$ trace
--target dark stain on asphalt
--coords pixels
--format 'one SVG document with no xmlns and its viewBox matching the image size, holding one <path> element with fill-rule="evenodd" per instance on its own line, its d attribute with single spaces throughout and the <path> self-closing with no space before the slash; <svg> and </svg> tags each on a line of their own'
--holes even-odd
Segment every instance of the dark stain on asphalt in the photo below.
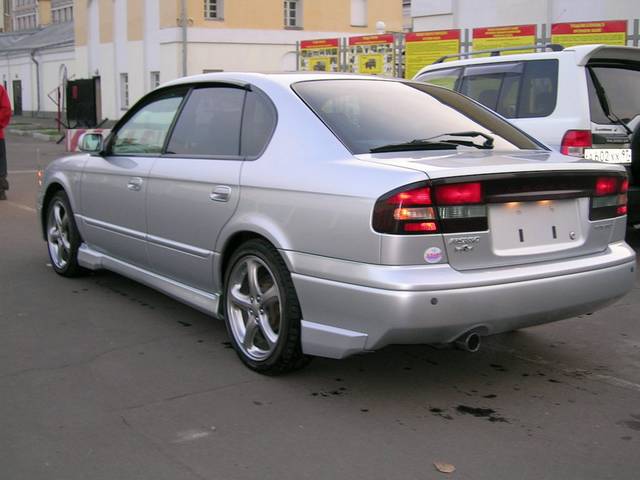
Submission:
<svg viewBox="0 0 640 480">
<path fill-rule="evenodd" d="M 428 359 L 425 359 L 426 362 L 432 365 L 437 366 L 439 365 L 438 362 L 431 360 L 427 358 Z"/>
<path fill-rule="evenodd" d="M 453 417 L 450 415 L 444 410 L 440 408 L 436 407 L 433 407 L 428 410 L 435 416 L 437 416 L 446 420 L 453 420 Z"/>
<path fill-rule="evenodd" d="M 223 348 L 231 349 L 233 348 L 231 342 L 227 341 L 222 342 L 220 343 L 225 347 Z"/>
<path fill-rule="evenodd" d="M 365 413 L 369 412 L 369 409 L 365 408 L 363 408 L 359 410 L 361 411 L 359 412 Z"/>
<path fill-rule="evenodd" d="M 560 381 L 552 378 L 550 378 L 549 377 L 548 382 L 553 383 L 564 383 Z"/>
<path fill-rule="evenodd" d="M 263 405 L 263 403 L 259 401 L 255 401 L 254 399 L 253 403 L 254 405 L 261 406 Z"/>
<path fill-rule="evenodd" d="M 489 395 L 484 395 L 483 398 L 490 399 L 496 398 L 498 396 L 495 394 L 487 394 Z"/>
<path fill-rule="evenodd" d="M 191 327 L 192 325 L 193 324 L 184 321 L 178 320 L 177 323 L 178 323 L 185 327 Z"/>
<path fill-rule="evenodd" d="M 475 417 L 482 418 L 486 418 L 489 422 L 508 423 L 510 422 L 504 417 L 498 415 L 495 410 L 488 408 L 471 407 L 466 405 L 459 405 L 456 407 L 456 411 L 461 414 L 471 415 Z"/>
<path fill-rule="evenodd" d="M 529 374 L 527 373 L 522 373 L 522 377 L 529 377 Z"/>
<path fill-rule="evenodd" d="M 623 437 L 619 437 L 623 440 L 627 441 L 632 440 L 632 437 L 630 436 L 621 436 Z"/>
<path fill-rule="evenodd" d="M 491 366 L 494 370 L 502 372 L 507 372 L 508 370 L 503 366 L 499 364 L 490 364 L 490 368 Z"/>
<path fill-rule="evenodd" d="M 636 431 L 640 431 L 640 421 L 636 420 L 624 420 L 619 422 L 618 423 L 618 424 L 623 425 L 631 429 Z"/>
<path fill-rule="evenodd" d="M 324 398 L 332 396 L 341 396 L 346 394 L 347 392 L 347 388 L 345 387 L 339 387 L 341 388 L 327 391 L 312 392 L 310 395 L 314 397 L 324 397 Z"/>
</svg>

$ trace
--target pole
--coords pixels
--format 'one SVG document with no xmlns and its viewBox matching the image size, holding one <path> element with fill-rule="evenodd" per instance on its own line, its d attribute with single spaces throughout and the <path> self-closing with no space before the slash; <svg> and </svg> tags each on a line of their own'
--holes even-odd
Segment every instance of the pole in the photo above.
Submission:
<svg viewBox="0 0 640 480">
<path fill-rule="evenodd" d="M 182 31 L 182 76 L 187 76 L 187 13 L 186 0 L 181 0 L 181 10 L 180 19 Z"/>
</svg>

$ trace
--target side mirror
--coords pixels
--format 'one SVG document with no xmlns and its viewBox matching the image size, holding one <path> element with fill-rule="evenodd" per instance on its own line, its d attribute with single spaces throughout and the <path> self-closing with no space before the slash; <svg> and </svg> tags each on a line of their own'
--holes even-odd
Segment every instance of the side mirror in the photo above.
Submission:
<svg viewBox="0 0 640 480">
<path fill-rule="evenodd" d="M 102 150 L 103 142 L 103 137 L 102 133 L 95 133 L 87 132 L 82 135 L 78 143 L 78 149 L 83 152 L 96 153 Z"/>
</svg>

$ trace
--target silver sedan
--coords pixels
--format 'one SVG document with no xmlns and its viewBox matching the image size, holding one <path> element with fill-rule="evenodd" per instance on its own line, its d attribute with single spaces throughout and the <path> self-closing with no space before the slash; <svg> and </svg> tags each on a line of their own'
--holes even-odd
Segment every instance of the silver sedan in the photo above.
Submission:
<svg viewBox="0 0 640 480">
<path fill-rule="evenodd" d="M 87 133 L 80 143 L 86 152 L 56 160 L 46 170 L 38 202 L 43 230 L 54 270 L 65 277 L 105 268 L 142 282 L 215 317 L 224 318 L 233 347 L 246 365 L 262 373 L 278 373 L 301 367 L 313 356 L 340 358 L 397 343 L 457 343 L 468 351 L 478 350 L 480 337 L 583 314 L 608 304 L 632 289 L 636 255 L 624 241 L 628 182 L 623 168 L 559 155 L 477 103 L 457 93 L 431 85 L 363 76 L 324 74 L 217 74 L 183 78 L 165 85 L 144 97 L 121 119 L 106 139 Z"/>
</svg>

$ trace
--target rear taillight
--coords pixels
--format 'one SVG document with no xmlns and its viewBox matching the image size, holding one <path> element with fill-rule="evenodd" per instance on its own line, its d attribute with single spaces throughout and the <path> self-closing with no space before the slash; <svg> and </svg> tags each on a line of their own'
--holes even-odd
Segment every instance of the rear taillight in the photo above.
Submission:
<svg viewBox="0 0 640 480">
<path fill-rule="evenodd" d="M 625 215 L 627 214 L 627 200 L 628 178 L 620 176 L 604 176 L 595 178 L 595 183 L 591 200 L 590 220 L 600 220 Z"/>
<path fill-rule="evenodd" d="M 584 149 L 592 147 L 592 138 L 591 131 L 587 130 L 568 130 L 563 136 L 560 150 L 562 154 L 580 157 L 584 155 Z"/>
<path fill-rule="evenodd" d="M 482 204 L 484 200 L 482 185 L 479 181 L 464 183 L 442 184 L 433 186 L 423 183 L 410 185 L 389 193 L 379 199 L 375 206 L 373 216 L 373 229 L 379 233 L 398 234 L 422 234 L 479 231 L 487 229 L 487 212 L 486 205 Z"/>
</svg>

